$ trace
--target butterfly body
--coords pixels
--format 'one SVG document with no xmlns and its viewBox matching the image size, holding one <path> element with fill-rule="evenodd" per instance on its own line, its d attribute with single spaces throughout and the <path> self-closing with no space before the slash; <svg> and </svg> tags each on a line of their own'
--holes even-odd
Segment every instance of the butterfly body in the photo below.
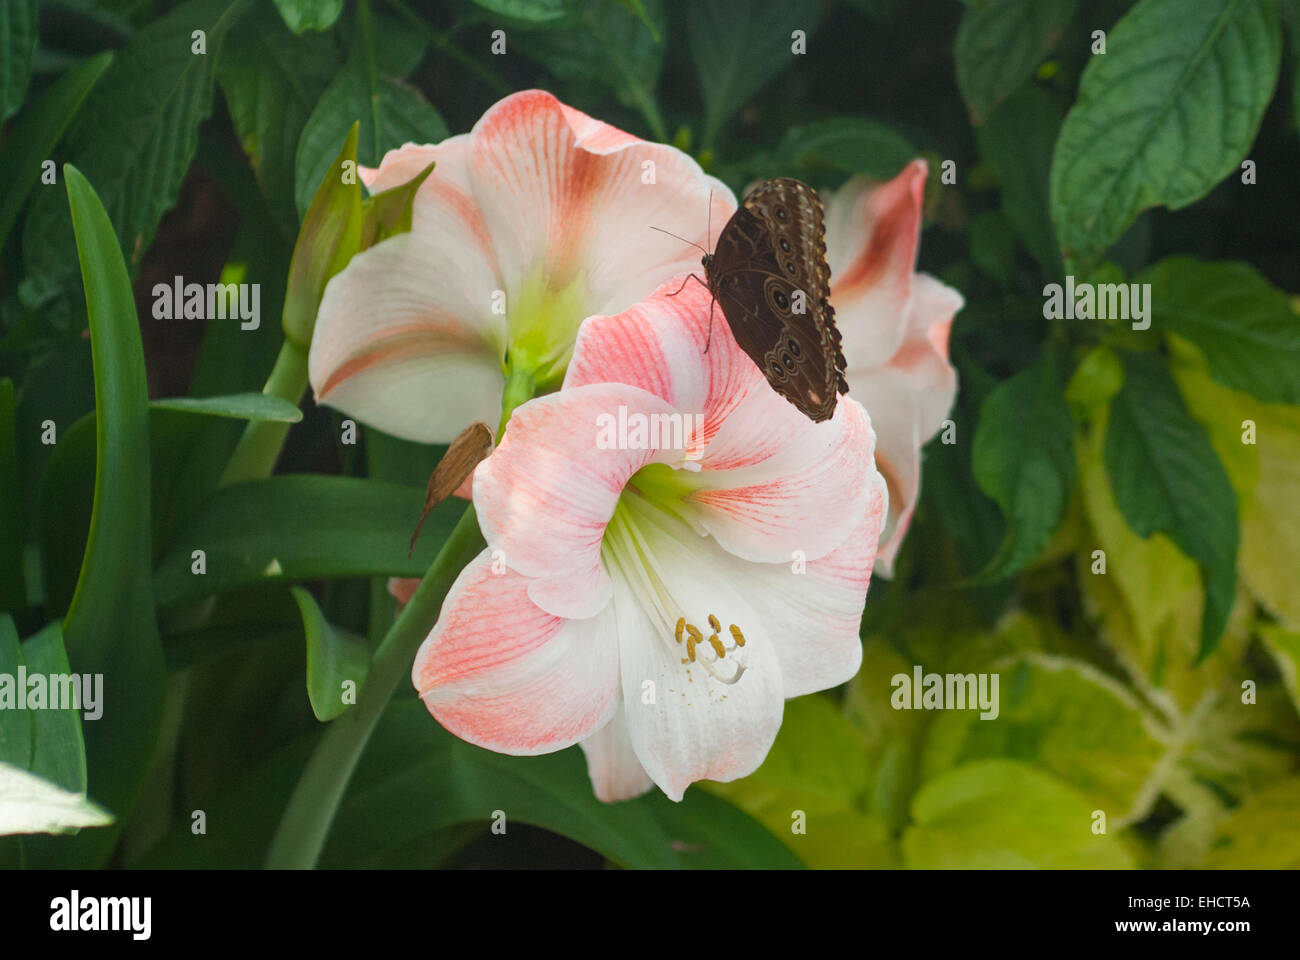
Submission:
<svg viewBox="0 0 1300 960">
<path fill-rule="evenodd" d="M 822 206 L 814 190 L 797 180 L 781 178 L 762 182 L 749 192 L 720 234 L 713 254 L 706 254 L 702 260 L 710 292 L 719 304 L 736 340 L 763 373 L 772 387 L 816 423 L 832 418 L 839 393 L 846 393 L 845 362 L 829 296 L 830 272 L 826 257 Z"/>
</svg>

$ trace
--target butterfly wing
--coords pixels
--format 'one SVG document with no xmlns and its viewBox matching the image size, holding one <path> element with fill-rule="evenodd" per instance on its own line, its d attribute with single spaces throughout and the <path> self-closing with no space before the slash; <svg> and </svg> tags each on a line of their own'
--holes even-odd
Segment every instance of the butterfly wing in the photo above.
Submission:
<svg viewBox="0 0 1300 960">
<path fill-rule="evenodd" d="M 830 272 L 825 253 L 825 234 L 821 204 L 813 190 L 795 179 L 778 179 L 765 181 L 750 192 L 722 231 L 707 271 L 711 288 L 739 345 L 757 363 L 772 387 L 816 423 L 832 417 L 838 393 L 847 392 L 840 336 L 829 300 Z"/>
</svg>

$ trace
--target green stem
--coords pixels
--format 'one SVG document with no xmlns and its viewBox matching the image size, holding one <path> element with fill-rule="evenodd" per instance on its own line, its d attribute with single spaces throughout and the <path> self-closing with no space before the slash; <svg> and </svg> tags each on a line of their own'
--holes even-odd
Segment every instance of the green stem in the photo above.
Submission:
<svg viewBox="0 0 1300 960">
<path fill-rule="evenodd" d="M 221 486 L 269 476 L 273 470 L 291 424 L 269 421 L 251 421 L 247 425 L 221 479 Z M 307 352 L 304 348 L 286 338 L 281 348 L 272 371 L 263 389 L 263 394 L 282 398 L 296 405 L 300 403 L 308 384 Z"/>
<path fill-rule="evenodd" d="M 503 395 L 503 410 L 496 437 L 499 441 L 515 408 L 533 397 L 536 391 L 536 383 L 530 371 L 513 370 L 508 373 Z"/>
<path fill-rule="evenodd" d="M 273 869 L 309 869 L 315 867 L 352 774 L 379 719 L 401 680 L 409 677 L 415 655 L 437 617 L 447 593 L 460 571 L 484 546 L 473 507 L 469 505 L 410 600 L 374 654 L 371 669 L 356 704 L 327 727 L 293 792 L 270 846 L 265 865 Z"/>
</svg>

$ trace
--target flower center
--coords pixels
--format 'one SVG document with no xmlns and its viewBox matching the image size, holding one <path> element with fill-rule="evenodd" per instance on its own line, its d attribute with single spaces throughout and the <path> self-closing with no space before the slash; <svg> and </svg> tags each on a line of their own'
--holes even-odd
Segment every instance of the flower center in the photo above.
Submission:
<svg viewBox="0 0 1300 960">
<path fill-rule="evenodd" d="M 539 266 L 530 272 L 507 306 L 509 353 L 506 372 L 521 371 L 533 376 L 539 392 L 546 392 L 559 386 L 571 357 L 578 328 L 588 314 L 588 286 L 584 274 L 578 273 L 563 288 L 553 287 Z"/>
<path fill-rule="evenodd" d="M 685 521 L 685 506 L 679 494 L 690 485 L 678 485 L 657 466 L 671 474 L 679 473 L 659 463 L 639 470 L 621 496 L 605 532 L 601 553 L 608 567 L 628 584 L 652 623 L 654 636 L 689 672 L 691 665 L 700 665 L 714 678 L 727 685 L 736 683 L 748 667 L 738 652 L 746 645 L 742 626 L 730 623 L 724 633 L 722 620 L 707 609 L 692 609 L 675 597 L 664 564 L 670 560 L 654 549 L 646 531 L 655 531 L 656 536 L 671 536 L 670 528 L 691 537 L 698 536 Z M 708 632 L 697 624 L 707 624 Z"/>
</svg>

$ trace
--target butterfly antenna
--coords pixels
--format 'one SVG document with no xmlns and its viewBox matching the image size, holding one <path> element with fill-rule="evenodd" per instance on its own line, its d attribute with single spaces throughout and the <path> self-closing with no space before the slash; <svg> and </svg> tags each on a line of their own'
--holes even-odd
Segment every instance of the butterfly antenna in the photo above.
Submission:
<svg viewBox="0 0 1300 960">
<path fill-rule="evenodd" d="M 711 335 L 714 309 L 714 305 L 716 302 L 716 297 L 711 297 L 710 312 L 708 331 L 706 338 L 706 347 L 704 353 L 707 355 L 711 341 Z"/>
<path fill-rule="evenodd" d="M 666 230 L 651 225 L 650 229 L 663 233 L 690 245 L 694 246 L 707 255 L 708 251 L 703 247 L 697 243 L 688 240 Z"/>
<path fill-rule="evenodd" d="M 712 190 L 710 189 L 709 194 L 708 207 L 706 223 L 706 244 L 711 245 L 711 217 L 712 207 L 711 202 Z"/>
</svg>

